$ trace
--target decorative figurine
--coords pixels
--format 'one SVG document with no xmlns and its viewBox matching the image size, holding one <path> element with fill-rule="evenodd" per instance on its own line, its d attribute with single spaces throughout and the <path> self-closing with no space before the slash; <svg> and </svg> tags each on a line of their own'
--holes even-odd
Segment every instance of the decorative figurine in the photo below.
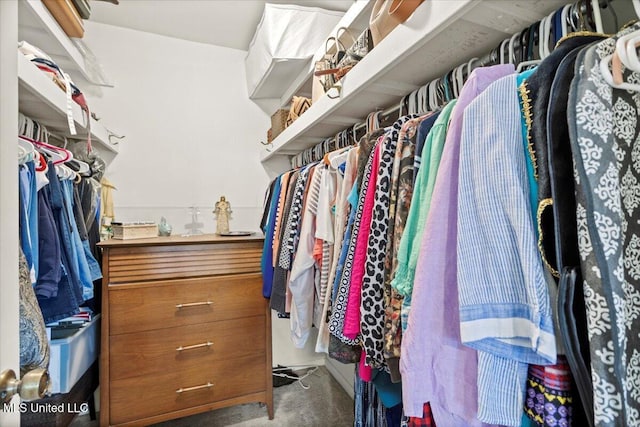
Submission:
<svg viewBox="0 0 640 427">
<path fill-rule="evenodd" d="M 229 223 L 230 215 L 232 212 L 230 205 L 230 203 L 226 200 L 225 196 L 221 196 L 220 200 L 216 202 L 214 211 L 213 212 L 216 216 L 216 234 L 229 234 Z"/>
<path fill-rule="evenodd" d="M 162 236 L 170 236 L 172 231 L 172 227 L 167 221 L 165 217 L 161 217 L 161 220 L 158 226 L 159 235 Z"/>
</svg>

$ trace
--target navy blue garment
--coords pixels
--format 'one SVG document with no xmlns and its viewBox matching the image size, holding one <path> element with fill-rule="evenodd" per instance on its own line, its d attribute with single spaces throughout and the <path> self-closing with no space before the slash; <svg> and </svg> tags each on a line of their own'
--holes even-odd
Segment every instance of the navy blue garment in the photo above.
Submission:
<svg viewBox="0 0 640 427">
<path fill-rule="evenodd" d="M 39 272 L 35 288 L 36 296 L 44 298 L 48 298 L 55 297 L 58 292 L 58 285 L 62 275 L 61 252 L 61 247 L 53 214 L 47 190 L 43 188 L 38 193 L 38 225 L 39 247 L 40 252 L 39 257 Z"/>
<path fill-rule="evenodd" d="M 61 257 L 63 269 L 62 276 L 58 286 L 58 292 L 56 296 L 51 298 L 38 298 L 45 323 L 56 321 L 75 314 L 79 311 L 79 306 L 82 301 L 82 288 L 79 277 L 79 272 L 75 269 L 74 264 L 77 260 L 72 243 L 70 216 L 66 209 L 66 205 L 63 195 L 63 191 L 55 171 L 54 165 L 50 162 L 47 173 L 49 184 L 46 188 L 49 192 L 52 211 L 61 245 Z"/>
<path fill-rule="evenodd" d="M 271 203 L 268 207 L 268 216 L 263 231 L 265 235 L 261 264 L 261 269 L 263 281 L 263 296 L 270 299 L 272 287 L 274 271 L 273 260 L 273 241 L 275 230 L 276 217 L 281 188 L 280 177 L 274 180 L 268 199 Z"/>
<path fill-rule="evenodd" d="M 414 159 L 413 178 L 413 183 L 414 185 L 420 167 L 421 161 L 421 155 L 427 136 L 431 130 L 440 114 L 440 111 L 438 111 L 421 121 L 418 130 L 416 140 Z"/>
</svg>

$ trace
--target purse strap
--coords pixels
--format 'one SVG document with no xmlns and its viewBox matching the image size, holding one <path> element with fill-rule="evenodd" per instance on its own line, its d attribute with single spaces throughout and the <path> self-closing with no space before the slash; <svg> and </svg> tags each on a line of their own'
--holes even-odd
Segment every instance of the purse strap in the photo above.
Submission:
<svg viewBox="0 0 640 427">
<path fill-rule="evenodd" d="M 342 26 L 337 29 L 336 34 L 336 39 L 340 41 L 340 37 L 342 34 L 346 34 L 350 37 L 351 41 L 351 45 L 355 44 L 356 40 L 356 39 L 347 27 Z"/>
</svg>

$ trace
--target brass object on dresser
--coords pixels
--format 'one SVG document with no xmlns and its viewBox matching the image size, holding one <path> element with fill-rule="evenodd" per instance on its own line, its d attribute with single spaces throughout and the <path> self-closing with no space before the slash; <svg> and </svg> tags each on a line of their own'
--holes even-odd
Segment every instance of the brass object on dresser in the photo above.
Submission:
<svg viewBox="0 0 640 427">
<path fill-rule="evenodd" d="M 187 237 L 163 237 L 135 240 L 111 240 L 100 243 L 103 253 L 102 348 L 100 360 L 100 426 L 136 426 L 150 424 L 243 403 L 261 402 L 267 405 L 269 419 L 273 419 L 271 336 L 271 319 L 267 301 L 263 298 L 260 265 L 263 241 L 261 237 L 227 237 L 202 235 Z"/>
</svg>

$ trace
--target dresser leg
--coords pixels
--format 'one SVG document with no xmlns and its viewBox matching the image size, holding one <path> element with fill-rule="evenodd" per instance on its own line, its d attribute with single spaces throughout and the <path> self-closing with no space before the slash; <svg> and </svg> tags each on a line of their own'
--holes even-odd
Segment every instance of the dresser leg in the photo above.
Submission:
<svg viewBox="0 0 640 427">
<path fill-rule="evenodd" d="M 274 412 L 273 401 L 267 403 L 268 417 L 269 420 L 273 420 L 274 418 Z"/>
</svg>

